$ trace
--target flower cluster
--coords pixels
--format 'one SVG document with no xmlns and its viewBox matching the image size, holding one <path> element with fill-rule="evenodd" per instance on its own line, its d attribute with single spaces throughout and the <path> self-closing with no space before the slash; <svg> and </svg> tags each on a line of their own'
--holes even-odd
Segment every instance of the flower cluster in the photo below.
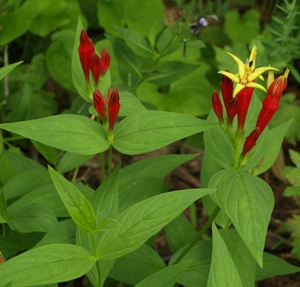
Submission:
<svg viewBox="0 0 300 287">
<path fill-rule="evenodd" d="M 105 99 L 98 88 L 104 76 L 109 68 L 110 64 L 110 56 L 105 47 L 102 51 L 100 56 L 95 52 L 95 48 L 93 42 L 89 37 L 85 29 L 82 29 L 80 36 L 80 44 L 78 48 L 78 51 L 81 64 L 86 81 L 86 83 L 89 93 L 92 95 L 94 107 L 103 123 L 108 123 L 108 127 L 111 132 L 117 119 L 120 107 L 118 89 L 116 88 L 113 89 L 109 88 L 108 93 Z M 94 81 L 91 81 L 90 77 L 92 75 Z"/>
<path fill-rule="evenodd" d="M 256 144 L 259 137 L 272 118 L 278 108 L 280 98 L 287 85 L 287 77 L 289 72 L 288 68 L 284 74 L 284 75 L 278 77 L 274 80 L 273 67 L 262 67 L 255 70 L 256 47 L 254 46 L 251 52 L 249 60 L 247 60 L 245 64 L 235 56 L 230 54 L 237 63 L 238 65 L 238 75 L 231 74 L 228 70 L 218 72 L 223 75 L 221 84 L 220 86 L 223 100 L 223 104 L 220 98 L 218 91 L 214 91 L 212 97 L 212 108 L 220 121 L 223 128 L 228 131 L 228 130 L 232 131 L 231 127 L 234 119 L 237 115 L 237 131 L 235 137 L 231 137 L 234 142 L 235 148 L 240 149 L 240 145 L 243 141 L 244 129 L 247 114 L 252 97 L 254 88 L 258 88 L 267 92 L 266 96 L 262 104 L 262 107 L 257 120 L 255 129 L 246 137 L 241 154 L 242 158 L 249 154 L 249 153 Z M 268 91 L 263 86 L 255 82 L 256 78 L 262 79 L 262 73 L 269 70 Z M 227 117 L 227 121 L 224 120 L 223 109 L 223 105 L 224 103 Z M 236 85 L 234 88 L 234 81 Z"/>
</svg>

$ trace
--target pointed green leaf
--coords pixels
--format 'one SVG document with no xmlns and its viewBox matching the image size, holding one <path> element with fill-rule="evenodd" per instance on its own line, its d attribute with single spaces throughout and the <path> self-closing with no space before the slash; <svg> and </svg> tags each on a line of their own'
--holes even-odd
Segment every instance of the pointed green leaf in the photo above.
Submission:
<svg viewBox="0 0 300 287">
<path fill-rule="evenodd" d="M 61 174 L 62 174 L 71 170 L 90 160 L 94 155 L 85 155 L 68 152 L 66 152 L 62 157 L 57 166 L 57 171 Z"/>
<path fill-rule="evenodd" d="M 133 251 L 143 244 L 148 239 L 181 213 L 186 208 L 193 202 L 203 196 L 214 192 L 214 190 L 206 189 L 193 189 L 189 190 L 185 190 L 160 194 L 133 205 L 117 216 L 117 221 L 124 225 L 119 229 L 105 232 L 98 243 L 98 250 L 99 258 L 107 260 L 117 258 Z"/>
<path fill-rule="evenodd" d="M 119 115 L 120 117 L 127 116 L 128 116 L 135 113 L 146 111 L 146 109 L 143 105 L 137 98 L 136 96 L 131 93 L 127 92 L 121 92 L 119 93 L 120 97 L 120 110 Z"/>
<path fill-rule="evenodd" d="M 207 286 L 207 282 L 208 278 L 211 261 L 212 249 L 212 244 L 211 240 L 207 240 L 203 241 L 198 241 L 188 253 L 183 257 L 182 261 L 191 260 L 191 263 L 181 275 L 177 281 L 184 286 L 188 287 L 192 287 Z M 178 257 L 183 251 L 187 247 L 185 246 L 176 252 L 171 259 L 169 265 L 173 264 Z"/>
<path fill-rule="evenodd" d="M 51 147 L 36 141 L 32 141 L 32 142 L 35 147 L 48 162 L 54 165 L 56 165 L 58 160 L 58 157 L 54 149 L 54 148 Z"/>
<path fill-rule="evenodd" d="M 238 234 L 236 230 L 232 229 L 223 229 L 218 231 L 219 232 L 229 252 L 235 266 L 239 274 L 243 287 L 253 287 L 253 283 L 255 280 L 255 269 L 256 263 L 254 259 L 249 250 L 241 238 Z"/>
<path fill-rule="evenodd" d="M 0 68 L 0 80 L 2 80 L 5 75 L 6 75 L 16 67 L 22 63 L 24 61 L 19 61 L 19 62 L 5 66 L 5 67 Z"/>
<path fill-rule="evenodd" d="M 115 29 L 119 32 L 121 36 L 125 41 L 128 46 L 138 55 L 144 58 L 147 58 L 157 56 L 157 54 L 150 45 L 144 37 L 139 33 L 133 30 L 125 28 L 115 26 Z"/>
<path fill-rule="evenodd" d="M 0 128 L 40 142 L 53 147 L 75 153 L 86 155 L 90 155 L 105 151 L 109 146 L 106 133 L 102 125 L 84 116 L 64 114 L 60 115 L 22 122 L 0 124 Z"/>
<path fill-rule="evenodd" d="M 242 284 L 238 271 L 228 250 L 227 247 L 214 223 L 212 227 L 213 231 L 213 244 L 212 261 L 209 274 L 208 281 L 208 287 L 247 287 Z"/>
<path fill-rule="evenodd" d="M 225 213 L 230 219 L 241 237 L 260 266 L 262 265 L 262 258 L 266 234 L 271 215 L 274 205 L 274 200 L 273 193 L 269 185 L 261 179 L 251 174 L 245 172 L 233 170 L 225 170 L 217 173 L 212 177 L 209 184 L 209 188 L 216 188 L 217 192 L 210 195 L 213 200 Z"/>
<path fill-rule="evenodd" d="M 159 111 L 146 111 L 129 116 L 119 123 L 115 128 L 113 145 L 115 149 L 124 154 L 128 154 L 133 155 L 148 152 L 165 146 L 175 141 L 206 130 L 214 126 L 215 124 L 188 115 Z"/>
<path fill-rule="evenodd" d="M 148 277 L 136 285 L 134 286 L 137 287 L 146 287 L 150 286 L 163 287 L 173 287 L 174 285 L 177 281 L 179 277 L 189 265 L 191 261 L 184 261 L 186 262 L 179 263 L 175 265 L 169 266 Z"/>
<path fill-rule="evenodd" d="M 46 232 L 50 229 L 57 223 L 57 219 L 53 211 L 45 206 L 33 203 L 30 205 L 26 205 L 21 208 L 17 210 L 8 206 L 7 212 L 8 214 L 8 223 L 11 229 L 24 233 L 37 232 Z"/>
<path fill-rule="evenodd" d="M 114 265 L 109 274 L 109 277 L 119 281 L 124 282 L 133 286 L 147 277 L 165 268 L 165 264 L 159 255 L 151 247 L 144 243 L 141 247 L 134 251 L 121 257 L 116 260 Z"/>
<path fill-rule="evenodd" d="M 95 230 L 96 224 L 96 217 L 93 208 L 90 203 L 78 189 L 71 183 L 64 178 L 52 168 L 49 165 L 49 172 L 56 189 L 70 215 L 78 227 L 82 229 L 85 232 L 90 232 Z"/>
<path fill-rule="evenodd" d="M 67 219 L 59 222 L 51 228 L 43 238 L 43 239 L 39 241 L 35 248 L 51 244 L 64 243 L 71 244 L 75 244 L 75 238 L 76 230 L 77 226 L 74 223 L 72 219 Z"/>
<path fill-rule="evenodd" d="M 189 64 L 182 62 L 176 61 L 172 61 L 174 62 L 168 62 L 164 63 L 157 67 L 156 72 L 149 74 L 146 78 L 147 81 L 156 85 L 161 86 L 165 86 L 170 84 L 186 76 L 193 71 L 199 67 L 199 65 Z"/>
<path fill-rule="evenodd" d="M 256 281 L 259 281 L 268 278 L 281 275 L 285 275 L 300 272 L 300 267 L 296 266 L 290 264 L 284 260 L 274 255 L 264 252 L 263 259 L 264 267 L 262 268 L 257 265 L 256 268 Z"/>
<path fill-rule="evenodd" d="M 180 249 L 182 247 L 186 245 L 192 241 L 196 235 L 196 233 L 194 229 L 189 221 L 183 213 L 176 218 L 167 225 L 165 227 L 166 237 L 170 250 L 174 253 Z"/>
<path fill-rule="evenodd" d="M 87 250 L 82 247 L 68 244 L 51 244 L 28 251 L 11 259 L 0 266 L 1 287 L 12 281 L 12 287 L 22 287 L 48 284 L 67 281 L 80 277 L 90 270 L 95 263 L 95 260 Z"/>
<path fill-rule="evenodd" d="M 280 149 L 282 145 L 282 142 L 287 131 L 292 122 L 292 120 L 289 121 L 268 131 L 267 137 L 266 142 L 267 140 L 267 147 L 266 152 L 261 164 L 258 166 L 254 173 L 256 175 L 258 175 L 264 172 L 272 166 L 276 159 L 278 155 Z"/>
</svg>

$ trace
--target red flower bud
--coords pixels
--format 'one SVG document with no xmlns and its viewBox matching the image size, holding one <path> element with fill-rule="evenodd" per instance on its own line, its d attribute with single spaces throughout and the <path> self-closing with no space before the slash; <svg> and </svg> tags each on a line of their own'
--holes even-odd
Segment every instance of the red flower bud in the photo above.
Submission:
<svg viewBox="0 0 300 287">
<path fill-rule="evenodd" d="M 229 123 L 232 124 L 233 120 L 237 113 L 238 107 L 238 101 L 237 97 L 234 97 L 227 105 L 226 107 L 228 119 Z"/>
<path fill-rule="evenodd" d="M 108 104 L 108 116 L 109 128 L 112 132 L 115 123 L 117 119 L 120 107 L 118 90 L 115 86 L 113 92 L 109 87 L 107 100 Z"/>
<path fill-rule="evenodd" d="M 101 54 L 101 74 L 104 75 L 107 71 L 110 65 L 110 55 L 107 51 L 106 48 L 103 48 Z"/>
<path fill-rule="evenodd" d="M 87 33 L 85 29 L 84 28 L 81 32 L 80 37 L 80 44 L 78 48 L 79 55 L 81 64 L 86 80 L 87 83 L 90 83 L 89 76 L 89 70 L 91 67 L 92 56 L 94 52 L 94 46 L 92 40 L 89 38 Z"/>
<path fill-rule="evenodd" d="M 106 118 L 106 102 L 100 91 L 97 88 L 93 93 L 93 103 L 94 107 L 99 115 L 102 121 L 104 121 Z"/>
<path fill-rule="evenodd" d="M 244 126 L 248 110 L 251 100 L 254 89 L 254 88 L 245 87 L 236 95 L 238 102 L 237 112 L 238 122 L 238 129 L 239 131 L 243 131 L 244 130 Z"/>
<path fill-rule="evenodd" d="M 251 150 L 256 144 L 258 138 L 261 133 L 259 128 L 257 126 L 250 134 L 246 139 L 244 145 L 242 153 L 243 157 L 244 156 L 249 152 L 251 151 Z"/>
<path fill-rule="evenodd" d="M 221 101 L 219 97 L 219 93 L 215 90 L 213 93 L 212 98 L 212 107 L 219 120 L 223 121 L 223 107 Z"/>
<path fill-rule="evenodd" d="M 92 56 L 91 69 L 96 85 L 99 83 L 99 79 L 101 74 L 101 60 L 99 56 L 94 52 Z"/>
</svg>

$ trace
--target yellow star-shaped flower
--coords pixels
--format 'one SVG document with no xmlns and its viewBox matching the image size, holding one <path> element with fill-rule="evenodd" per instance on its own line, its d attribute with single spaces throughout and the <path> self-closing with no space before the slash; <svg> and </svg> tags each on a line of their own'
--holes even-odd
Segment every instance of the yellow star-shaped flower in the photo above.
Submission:
<svg viewBox="0 0 300 287">
<path fill-rule="evenodd" d="M 234 82 L 237 83 L 234 89 L 233 94 L 234 98 L 244 87 L 258 88 L 264 91 L 267 91 L 263 86 L 253 81 L 257 78 L 263 79 L 262 75 L 265 71 L 272 70 L 278 70 L 270 66 L 268 67 L 262 67 L 255 69 L 255 64 L 257 52 L 256 51 L 256 46 L 253 47 L 250 54 L 249 60 L 244 63 L 237 57 L 229 52 L 228 54 L 234 59 L 238 66 L 238 74 L 233 74 L 229 72 L 223 71 L 217 72 L 229 78 Z"/>
</svg>

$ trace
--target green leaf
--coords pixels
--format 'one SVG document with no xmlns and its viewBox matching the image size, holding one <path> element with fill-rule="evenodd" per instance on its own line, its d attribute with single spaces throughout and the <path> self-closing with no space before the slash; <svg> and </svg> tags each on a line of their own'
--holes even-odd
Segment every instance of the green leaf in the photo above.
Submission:
<svg viewBox="0 0 300 287">
<path fill-rule="evenodd" d="M 161 111 L 148 111 L 144 112 L 141 112 L 127 117 L 116 126 L 114 132 L 114 140 L 113 145 L 115 149 L 124 154 L 128 154 L 133 155 L 148 152 L 165 146 L 175 141 L 206 130 L 214 126 L 212 123 L 187 115 L 172 113 Z"/>
<path fill-rule="evenodd" d="M 212 261 L 209 274 L 208 281 L 208 287 L 216 287 L 214 286 L 223 287 L 245 287 L 242 282 L 237 269 L 225 243 L 222 238 L 214 223 L 212 227 L 213 233 L 213 244 Z"/>
<path fill-rule="evenodd" d="M 268 184 L 261 179 L 251 174 L 245 172 L 233 170 L 223 170 L 214 175 L 211 179 L 209 184 L 209 188 L 216 188 L 217 192 L 210 195 L 213 200 L 225 213 L 230 219 L 241 237 L 260 266 L 262 266 L 262 258 L 266 234 L 271 215 L 274 205 L 273 193 Z"/>
<path fill-rule="evenodd" d="M 7 206 L 4 195 L 4 190 L 2 187 L 0 190 L 0 223 L 6 223 L 8 219 L 7 214 Z"/>
<path fill-rule="evenodd" d="M 90 160 L 94 155 L 85 155 L 68 152 L 66 152 L 62 157 L 57 166 L 57 171 L 61 174 L 62 174 L 71 170 Z"/>
<path fill-rule="evenodd" d="M 300 168 L 300 153 L 297 152 L 293 150 L 289 150 L 289 154 L 292 161 L 296 166 L 298 168 Z"/>
<path fill-rule="evenodd" d="M 165 268 L 165 264 L 161 258 L 151 247 L 144 243 L 141 247 L 134 251 L 121 257 L 116 260 L 114 265 L 108 276 L 114 279 L 131 285 L 135 285 L 147 277 Z"/>
<path fill-rule="evenodd" d="M 139 79 L 143 77 L 140 71 L 141 65 L 139 58 L 137 56 L 125 43 L 118 39 L 111 37 L 113 36 L 106 35 L 107 39 L 108 38 L 112 45 L 116 59 L 119 65 L 119 69 L 124 71 L 129 74 L 137 75 Z"/>
<path fill-rule="evenodd" d="M 172 287 L 177 281 L 179 277 L 189 265 L 191 261 L 184 261 L 186 262 L 182 262 L 175 265 L 169 266 L 148 277 L 136 285 L 134 286 L 137 287 L 147 287 L 151 286 L 162 287 Z"/>
<path fill-rule="evenodd" d="M 153 57 L 158 55 L 153 49 L 144 37 L 139 33 L 133 30 L 125 28 L 119 27 L 115 27 L 118 32 L 119 32 L 121 36 L 125 41 L 128 46 L 139 56 L 146 58 Z"/>
<path fill-rule="evenodd" d="M 125 2 L 119 2 L 108 1 L 110 2 L 101 1 L 97 2 L 98 6 L 98 11 L 97 15 L 101 26 L 104 27 L 107 32 L 113 35 L 117 35 L 114 28 L 115 25 L 120 26 L 126 25 L 131 29 L 147 37 L 155 19 L 163 19 L 164 12 L 164 8 L 163 3 L 159 0 L 153 0 L 150 2 L 144 2 L 142 6 L 139 0 L 129 0 Z"/>
<path fill-rule="evenodd" d="M 272 166 L 276 159 L 278 155 L 280 149 L 282 145 L 282 142 L 286 133 L 292 122 L 292 120 L 290 120 L 290 121 L 268 131 L 266 142 L 267 142 L 267 147 L 264 158 L 262 159 L 262 163 L 256 168 L 258 169 L 254 169 L 254 175 L 258 175 L 264 172 Z"/>
<path fill-rule="evenodd" d="M 300 107 L 299 105 L 295 103 L 295 95 L 293 94 L 287 94 L 282 97 L 278 111 L 275 113 L 274 118 L 270 121 L 270 126 L 274 128 L 282 124 L 282 122 L 286 122 L 292 120 L 290 119 L 294 119 L 288 130 L 286 134 L 286 136 L 289 142 L 295 145 L 296 145 L 297 140 L 300 139 L 300 135 L 298 123 L 300 122 Z"/>
<path fill-rule="evenodd" d="M 86 155 L 90 155 L 105 151 L 109 146 L 107 139 L 106 132 L 100 124 L 88 118 L 77 115 L 58 115 L 50 117 L 22 122 L 0 124 L 0 128 L 40 142 L 53 147 L 75 153 Z"/>
<path fill-rule="evenodd" d="M 229 252 L 235 266 L 237 270 L 242 283 L 242 287 L 252 287 L 255 280 L 255 265 L 256 267 L 255 261 L 249 250 L 241 238 L 238 234 L 235 229 L 223 229 L 218 231 L 219 232 Z"/>
<path fill-rule="evenodd" d="M 32 142 L 35 147 L 48 162 L 54 165 L 56 165 L 58 160 L 58 156 L 57 156 L 55 151 L 54 148 L 51 147 L 36 141 L 32 141 Z"/>
<path fill-rule="evenodd" d="M 165 181 L 161 178 L 152 177 L 148 176 L 147 177 L 143 176 L 136 179 L 131 179 L 133 180 L 125 185 L 126 186 L 119 187 L 119 212 L 123 211 L 130 206 L 137 203 L 150 197 L 167 191 L 168 189 Z"/>
<path fill-rule="evenodd" d="M 118 212 L 118 181 L 120 169 L 120 161 L 119 161 L 113 172 L 99 187 L 93 194 L 91 201 L 92 206 L 95 211 L 96 217 L 96 222 L 97 226 L 95 232 L 99 231 L 98 228 L 101 227 L 100 225 L 104 223 L 112 223 L 112 226 L 108 226 L 108 230 L 111 230 L 120 227 L 120 223 L 114 220 L 117 216 Z M 89 279 L 96 286 L 102 285 L 114 263 L 114 259 L 110 261 L 96 261 L 98 266 L 94 266 L 88 273 L 87 275 Z M 78 230 L 77 237 L 77 244 L 78 244 L 86 248 L 92 252 L 94 248 L 91 241 L 91 236 L 94 236 L 96 242 L 98 242 L 103 235 L 103 233 L 98 232 L 97 234 L 93 234 L 90 236 L 86 234 L 80 230 Z M 100 269 L 101 276 L 100 279 L 98 275 L 99 271 L 98 268 Z"/>
<path fill-rule="evenodd" d="M 72 63 L 76 60 L 72 58 L 72 49 L 74 42 L 75 32 L 63 30 L 56 33 L 52 36 L 52 42 L 47 51 L 46 56 L 46 60 L 47 68 L 50 73 L 51 77 L 60 85 L 66 89 L 70 91 L 75 92 L 76 90 L 73 83 L 72 78 L 73 68 Z M 85 86 L 85 81 L 83 84 L 83 89 Z M 83 79 L 85 77 L 82 75 Z M 84 92 L 87 93 L 87 91 Z"/>
<path fill-rule="evenodd" d="M 0 35 L 0 45 L 3 46 L 7 44 L 24 34 L 29 28 L 31 24 L 32 19 L 34 18 L 37 13 L 39 9 L 40 2 L 38 3 L 34 0 L 26 0 L 21 7 L 17 9 L 13 12 L 7 14 L 3 13 L 3 16 L 0 17 L 1 27 L 2 27 Z"/>
<path fill-rule="evenodd" d="M 167 225 L 165 226 L 166 238 L 169 247 L 173 254 L 177 251 L 182 247 L 186 245 L 192 241 L 196 235 L 196 233 L 194 229 L 189 221 L 183 213 L 176 218 Z"/>
<path fill-rule="evenodd" d="M 62 26 L 66 25 L 70 20 L 66 17 L 66 11 L 67 5 L 64 1 L 58 0 L 45 0 L 39 3 L 39 10 L 37 14 L 33 19 L 30 28 L 31 32 L 40 36 L 43 37 L 55 30 L 56 30 Z"/>
<path fill-rule="evenodd" d="M 87 250 L 79 246 L 67 244 L 52 244 L 33 249 L 15 257 L 1 265 L 0 268 L 1 286 L 12 282 L 12 287 L 23 287 L 37 285 L 41 285 L 68 281 L 80 277 L 90 270 L 95 263 L 95 260 Z"/>
<path fill-rule="evenodd" d="M 146 78 L 147 81 L 156 85 L 161 86 L 165 86 L 170 84 L 186 76 L 199 67 L 198 65 L 189 64 L 182 62 L 177 61 L 173 61 L 171 62 L 167 62 L 162 64 L 157 67 L 155 72 L 148 75 Z"/>
<path fill-rule="evenodd" d="M 117 258 L 133 251 L 143 244 L 148 239 L 181 213 L 186 208 L 193 202 L 203 196 L 214 192 L 214 190 L 204 189 L 194 189 L 190 190 L 185 190 L 162 194 L 155 196 L 133 205 L 120 214 L 118 216 L 116 220 L 123 225 L 120 229 L 105 232 L 98 243 L 98 250 L 99 258 L 107 260 Z"/>
<path fill-rule="evenodd" d="M 4 76 L 5 76 L 16 67 L 22 63 L 24 62 L 22 61 L 18 61 L 20 62 L 17 62 L 13 64 L 8 65 L 4 67 L 0 68 L 0 80 L 2 80 Z"/>
<path fill-rule="evenodd" d="M 33 203 L 30 205 L 25 205 L 20 208 L 16 210 L 16 209 L 10 206 L 7 210 L 8 218 L 8 224 L 11 229 L 24 233 L 28 233 L 36 231 L 37 232 L 46 232 L 50 229 L 57 223 L 57 219 L 53 211 L 45 206 Z"/>
<path fill-rule="evenodd" d="M 128 116 L 135 113 L 146 111 L 146 109 L 142 104 L 136 97 L 136 96 L 131 93 L 127 92 L 121 92 L 119 93 L 120 97 L 120 109 L 119 116 L 123 117 L 124 116 Z"/>
<path fill-rule="evenodd" d="M 53 182 L 57 191 L 68 211 L 70 215 L 78 227 L 82 229 L 85 232 L 91 232 L 95 230 L 96 224 L 96 217 L 93 208 L 90 203 L 78 189 L 71 183 L 62 177 L 62 176 L 49 166 L 49 172 Z"/>
<path fill-rule="evenodd" d="M 170 154 L 166 155 L 156 156 L 147 158 L 137 161 L 121 169 L 120 174 L 119 183 L 119 187 L 121 188 L 132 182 L 138 178 L 145 176 L 145 173 L 151 174 L 152 177 L 163 178 L 174 169 L 178 166 L 186 162 L 195 158 L 198 154 L 189 155 L 185 154 Z"/>
<path fill-rule="evenodd" d="M 300 268 L 292 265 L 280 258 L 271 254 L 264 252 L 263 261 L 263 265 L 264 267 L 262 268 L 257 265 L 256 268 L 256 281 L 259 281 L 268 278 L 280 275 L 285 275 L 300 272 Z"/>
<path fill-rule="evenodd" d="M 226 13 L 225 17 L 224 28 L 225 32 L 228 36 L 233 42 L 238 42 L 246 44 L 250 43 L 252 39 L 256 38 L 260 31 L 260 21 L 259 23 L 260 17 L 258 11 L 254 10 L 249 10 L 245 12 L 241 19 L 241 14 L 237 10 L 233 10 Z M 242 59 L 243 61 L 246 59 Z"/>
<path fill-rule="evenodd" d="M 183 273 L 179 276 L 178 282 L 184 286 L 188 287 L 192 287 L 207 286 L 207 281 L 211 262 L 212 246 L 211 240 L 207 240 L 203 241 L 198 241 L 188 253 L 183 257 L 182 261 L 191 260 L 190 264 Z M 173 264 L 173 263 L 178 257 L 186 247 L 186 246 L 176 252 L 171 259 L 169 265 Z"/>
<path fill-rule="evenodd" d="M 60 243 L 75 244 L 75 238 L 76 230 L 77 226 L 74 223 L 72 219 L 67 219 L 59 222 L 51 228 L 43 238 L 41 241 L 39 241 L 35 248 L 47 245 L 52 244 Z"/>
</svg>

